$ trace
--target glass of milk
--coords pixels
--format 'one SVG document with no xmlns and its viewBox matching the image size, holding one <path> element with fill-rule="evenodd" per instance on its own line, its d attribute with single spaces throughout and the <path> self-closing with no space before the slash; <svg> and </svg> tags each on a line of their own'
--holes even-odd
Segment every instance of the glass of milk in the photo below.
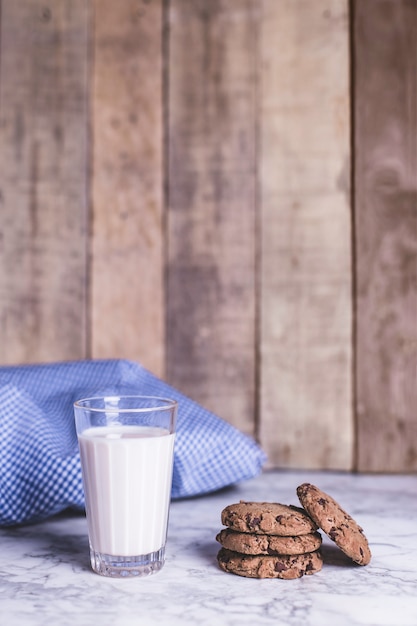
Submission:
<svg viewBox="0 0 417 626">
<path fill-rule="evenodd" d="M 164 565 L 173 468 L 174 445 L 177 402 L 166 397 L 132 396 L 93 397 L 79 400 L 74 403 L 75 422 L 80 452 L 92 568 L 99 574 L 111 577 L 144 576 L 158 572 Z"/>
</svg>

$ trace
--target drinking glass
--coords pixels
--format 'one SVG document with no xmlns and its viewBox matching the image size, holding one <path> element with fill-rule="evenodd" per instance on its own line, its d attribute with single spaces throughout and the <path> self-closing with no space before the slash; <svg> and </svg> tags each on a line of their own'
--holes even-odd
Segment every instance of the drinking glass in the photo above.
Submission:
<svg viewBox="0 0 417 626">
<path fill-rule="evenodd" d="M 99 574 L 112 577 L 144 576 L 158 572 L 164 565 L 172 480 L 177 402 L 171 399 L 152 396 L 125 396 L 121 395 L 80 399 L 74 403 L 75 424 L 79 444 L 92 569 Z"/>
</svg>

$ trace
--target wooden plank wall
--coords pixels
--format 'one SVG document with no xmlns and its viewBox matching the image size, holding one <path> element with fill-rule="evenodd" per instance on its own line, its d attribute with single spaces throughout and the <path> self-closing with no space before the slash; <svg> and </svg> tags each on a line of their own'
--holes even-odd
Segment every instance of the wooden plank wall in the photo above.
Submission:
<svg viewBox="0 0 417 626">
<path fill-rule="evenodd" d="M 169 58 L 168 143 L 168 273 L 167 376 L 172 383 L 250 434 L 255 435 L 255 305 L 255 255 L 256 87 L 257 75 L 256 36 L 259 20 L 254 10 L 257 2 L 247 1 L 238 3 L 227 0 L 181 0 L 172 2 L 168 16 L 170 37 Z"/>
<path fill-rule="evenodd" d="M 355 180 L 357 319 L 357 365 L 358 469 L 396 471 L 417 468 L 417 134 L 416 130 L 417 106 L 417 20 L 416 3 L 405 0 L 370 2 L 356 1 L 354 15 L 355 119 Z"/>
<path fill-rule="evenodd" d="M 269 456 L 269 466 L 393 472 L 417 470 L 417 403 L 416 10 L 417 0 L 141 0 L 53 0 L 0 0 L 0 364 L 91 358 L 130 358 L 138 361 L 261 442 Z"/>
<path fill-rule="evenodd" d="M 162 59 L 162 3 L 158 2 L 95 0 L 94 5 L 94 33 L 92 45 L 93 66 L 91 73 L 92 163 L 93 172 L 91 205 L 93 213 L 91 247 L 91 293 L 90 310 L 91 354 L 98 359 L 117 355 L 140 360 L 150 369 L 159 375 L 164 375 L 165 345 L 164 243 L 163 172 Z"/>
<path fill-rule="evenodd" d="M 261 49 L 260 126 L 261 252 L 260 293 L 261 319 L 260 436 L 270 457 L 286 465 L 346 469 L 352 468 L 353 434 L 351 369 L 352 361 L 351 223 L 350 204 L 350 145 L 348 10 L 347 1 L 322 0 L 318 5 L 307 0 L 265 1 L 263 5 Z M 280 53 L 274 58 L 271 53 L 276 41 L 280 42 Z"/>
<path fill-rule="evenodd" d="M 64 0 L 51 4 L 35 0 L 20 2 L 1 0 L 0 63 L 0 208 L 1 213 L 0 260 L 0 361 L 4 363 L 83 358 L 86 354 L 87 320 L 87 250 L 86 246 L 88 193 L 88 61 L 89 13 L 85 0 Z"/>
</svg>

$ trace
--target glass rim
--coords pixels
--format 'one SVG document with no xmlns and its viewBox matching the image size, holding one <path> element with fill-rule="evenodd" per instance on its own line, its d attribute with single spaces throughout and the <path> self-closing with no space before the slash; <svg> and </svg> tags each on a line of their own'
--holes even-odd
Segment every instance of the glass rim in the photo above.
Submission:
<svg viewBox="0 0 417 626">
<path fill-rule="evenodd" d="M 152 411 L 164 411 L 178 407 L 178 401 L 170 398 L 159 396 L 134 394 L 130 395 L 109 395 L 95 396 L 82 398 L 74 402 L 73 406 L 78 409 L 92 411 L 90 412 L 105 413 L 144 413 Z M 112 399 L 120 399 L 155 400 L 159 402 L 159 405 L 153 406 L 126 408 L 108 407 L 93 407 L 83 404 L 96 400 L 110 400 Z"/>
</svg>

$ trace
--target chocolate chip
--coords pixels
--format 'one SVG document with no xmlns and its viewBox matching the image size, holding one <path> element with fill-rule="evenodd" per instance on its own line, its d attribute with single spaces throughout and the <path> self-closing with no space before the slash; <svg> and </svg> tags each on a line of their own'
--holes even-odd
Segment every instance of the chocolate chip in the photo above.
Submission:
<svg viewBox="0 0 417 626">
<path fill-rule="evenodd" d="M 321 498 L 318 500 L 318 504 L 319 504 L 324 507 L 327 502 L 327 500 L 323 498 Z"/>
<path fill-rule="evenodd" d="M 253 519 L 249 513 L 248 513 L 245 518 L 247 524 L 249 528 L 254 528 L 260 524 L 261 518 L 257 517 L 253 517 Z"/>
<path fill-rule="evenodd" d="M 306 572 L 311 571 L 315 568 L 314 567 L 312 561 L 310 560 L 306 566 L 305 570 Z"/>
<path fill-rule="evenodd" d="M 281 521 L 283 518 L 283 516 L 281 515 L 277 515 L 279 516 L 275 516 L 277 517 L 275 518 L 278 523 L 281 523 Z"/>
<path fill-rule="evenodd" d="M 279 552 L 268 547 L 267 550 L 268 555 L 274 556 L 279 555 Z"/>
<path fill-rule="evenodd" d="M 337 528 L 333 527 L 332 527 L 329 532 L 328 534 L 330 538 L 331 538 L 334 542 L 337 536 Z"/>
<path fill-rule="evenodd" d="M 278 563 L 277 561 L 274 567 L 274 570 L 278 572 L 286 571 L 288 568 L 282 563 L 278 561 Z"/>
<path fill-rule="evenodd" d="M 364 553 L 362 548 L 360 546 L 359 550 L 362 557 L 364 556 Z"/>
</svg>

